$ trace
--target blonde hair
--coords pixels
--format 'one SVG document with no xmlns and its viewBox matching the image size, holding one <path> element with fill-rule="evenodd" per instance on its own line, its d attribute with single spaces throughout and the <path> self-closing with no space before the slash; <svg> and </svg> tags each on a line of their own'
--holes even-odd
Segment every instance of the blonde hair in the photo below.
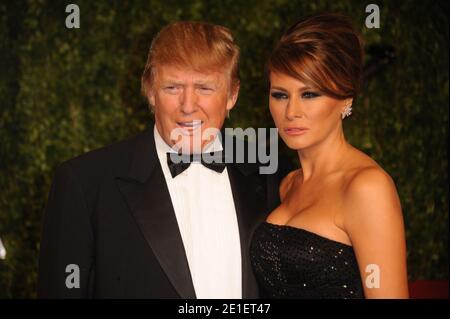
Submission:
<svg viewBox="0 0 450 319">
<path fill-rule="evenodd" d="M 156 66 L 173 65 L 181 67 L 187 67 L 199 72 L 212 71 L 217 71 L 226 69 L 230 72 L 231 86 L 231 90 L 236 89 L 239 85 L 239 74 L 238 65 L 240 52 L 239 47 L 235 44 L 232 36 L 230 30 L 224 27 L 203 22 L 180 21 L 165 26 L 156 36 L 152 41 L 144 71 L 141 80 L 141 88 L 142 92 L 146 97 L 149 86 L 153 85 Z"/>
</svg>

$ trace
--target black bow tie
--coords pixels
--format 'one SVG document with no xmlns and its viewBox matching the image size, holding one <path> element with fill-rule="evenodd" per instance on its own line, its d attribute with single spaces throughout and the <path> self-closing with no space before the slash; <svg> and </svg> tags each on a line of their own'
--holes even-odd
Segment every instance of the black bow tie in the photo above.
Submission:
<svg viewBox="0 0 450 319">
<path fill-rule="evenodd" d="M 174 153 L 167 153 L 167 161 L 169 169 L 173 178 L 175 177 L 187 169 L 193 161 L 200 161 L 202 165 L 217 172 L 222 173 L 226 166 L 224 156 L 224 154 L 221 150 L 216 152 L 196 154 L 186 154 L 186 155 Z M 208 161 L 205 161 L 204 157 L 209 156 Z M 173 162 L 172 158 L 175 160 Z"/>
</svg>

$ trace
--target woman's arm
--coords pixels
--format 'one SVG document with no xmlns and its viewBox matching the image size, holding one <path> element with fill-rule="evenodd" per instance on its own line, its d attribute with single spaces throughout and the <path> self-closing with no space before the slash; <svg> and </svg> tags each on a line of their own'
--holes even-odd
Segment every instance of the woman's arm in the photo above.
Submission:
<svg viewBox="0 0 450 319">
<path fill-rule="evenodd" d="M 381 169 L 373 167 L 365 169 L 356 174 L 349 183 L 345 191 L 344 202 L 344 226 L 353 244 L 359 267 L 366 298 L 408 298 L 408 290 L 405 235 L 401 206 L 394 183 L 388 174 Z"/>
</svg>

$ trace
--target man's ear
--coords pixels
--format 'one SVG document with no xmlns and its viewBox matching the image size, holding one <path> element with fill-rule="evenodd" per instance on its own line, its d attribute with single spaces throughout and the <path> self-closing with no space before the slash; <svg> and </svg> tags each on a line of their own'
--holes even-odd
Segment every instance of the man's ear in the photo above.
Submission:
<svg viewBox="0 0 450 319">
<path fill-rule="evenodd" d="M 147 97 L 148 101 L 152 108 L 155 106 L 155 92 L 153 88 L 149 87 L 147 91 Z"/>
<path fill-rule="evenodd" d="M 143 95 L 147 100 L 147 101 L 151 107 L 155 105 L 155 92 L 153 87 L 153 83 L 150 83 L 150 80 L 146 80 L 148 81 L 143 82 L 141 91 Z"/>
<path fill-rule="evenodd" d="M 226 109 L 229 111 L 230 110 L 235 106 L 238 96 L 240 88 L 240 83 L 237 83 L 232 89 L 228 98 L 227 105 Z"/>
<path fill-rule="evenodd" d="M 155 96 L 153 92 L 150 93 L 149 91 L 148 100 L 151 106 L 154 107 L 155 103 Z"/>
</svg>

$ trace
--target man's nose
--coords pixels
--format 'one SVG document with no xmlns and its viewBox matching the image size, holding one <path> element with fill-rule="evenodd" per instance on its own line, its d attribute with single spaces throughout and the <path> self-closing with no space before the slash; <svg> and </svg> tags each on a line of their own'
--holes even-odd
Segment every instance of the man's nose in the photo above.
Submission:
<svg viewBox="0 0 450 319">
<path fill-rule="evenodd" d="M 181 110 L 183 113 L 190 114 L 195 112 L 197 107 L 197 97 L 194 89 L 190 88 L 186 88 L 183 92 L 180 103 Z"/>
</svg>

